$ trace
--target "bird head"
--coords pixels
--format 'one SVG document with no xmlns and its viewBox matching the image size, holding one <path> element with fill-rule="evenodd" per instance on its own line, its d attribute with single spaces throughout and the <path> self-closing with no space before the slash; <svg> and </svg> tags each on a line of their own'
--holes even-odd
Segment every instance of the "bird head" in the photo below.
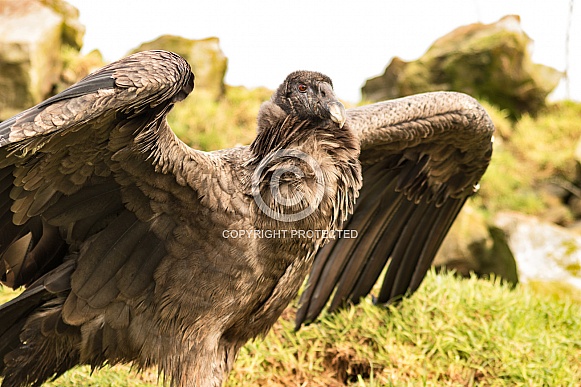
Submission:
<svg viewBox="0 0 581 387">
<path fill-rule="evenodd" d="M 301 118 L 307 118 L 330 119 L 342 128 L 346 120 L 346 112 L 344 106 L 337 98 L 334 92 L 332 82 L 330 78 L 318 72 L 304 71 L 297 71 L 288 75 L 284 82 L 280 85 L 273 97 L 273 102 L 280 107 L 288 114 L 295 115 Z"/>
</svg>

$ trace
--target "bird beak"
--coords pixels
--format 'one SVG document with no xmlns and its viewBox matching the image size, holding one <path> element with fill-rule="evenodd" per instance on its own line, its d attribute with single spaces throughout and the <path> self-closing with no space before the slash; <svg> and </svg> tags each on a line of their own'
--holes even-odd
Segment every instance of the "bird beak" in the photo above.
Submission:
<svg viewBox="0 0 581 387">
<path fill-rule="evenodd" d="M 333 101 L 328 104 L 327 108 L 330 114 L 331 120 L 339 124 L 339 127 L 342 128 L 346 121 L 347 116 L 346 115 L 346 111 L 344 106 L 341 102 L 337 101 Z"/>
<path fill-rule="evenodd" d="M 340 128 L 343 128 L 347 117 L 345 108 L 343 104 L 339 102 L 333 90 L 331 85 L 325 82 L 321 82 L 319 85 L 319 106 L 323 108 L 329 114 L 332 121 L 339 124 Z M 326 112 L 324 115 L 326 116 Z"/>
</svg>

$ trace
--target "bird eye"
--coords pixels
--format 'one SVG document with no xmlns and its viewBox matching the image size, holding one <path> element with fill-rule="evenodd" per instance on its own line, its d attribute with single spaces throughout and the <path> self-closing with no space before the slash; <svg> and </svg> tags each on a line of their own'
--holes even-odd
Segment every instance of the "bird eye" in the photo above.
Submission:
<svg viewBox="0 0 581 387">
<path fill-rule="evenodd" d="M 307 91 L 308 88 L 307 87 L 305 84 L 299 84 L 298 87 L 299 92 L 303 93 Z"/>
</svg>

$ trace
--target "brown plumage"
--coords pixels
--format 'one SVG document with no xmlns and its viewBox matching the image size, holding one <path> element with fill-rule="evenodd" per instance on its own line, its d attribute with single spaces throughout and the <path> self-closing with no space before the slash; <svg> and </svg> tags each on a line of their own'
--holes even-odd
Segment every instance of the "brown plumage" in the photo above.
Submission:
<svg viewBox="0 0 581 387">
<path fill-rule="evenodd" d="M 208 153 L 191 149 L 177 139 L 165 121 L 169 110 L 192 91 L 194 77 L 187 63 L 177 55 L 160 50 L 138 53 L 106 66 L 56 96 L 0 124 L 0 263 L 2 284 L 12 287 L 27 286 L 22 295 L 0 307 L 0 370 L 4 386 L 38 385 L 80 363 L 100 367 L 103 363 L 132 362 L 141 368 L 156 364 L 174 386 L 221 386 L 241 346 L 253 337 L 266 333 L 295 295 L 312 266 L 296 325 L 315 319 L 335 291 L 331 309 L 366 295 L 391 259 L 378 301 L 387 302 L 417 289 L 454 218 L 475 187 L 490 161 L 493 126 L 481 106 L 469 96 L 455 93 L 431 93 L 347 110 L 336 100 L 329 77 L 313 72 L 292 72 L 259 112 L 257 136 L 252 145 Z M 328 238 L 341 229 L 355 230 L 357 238 Z"/>
</svg>

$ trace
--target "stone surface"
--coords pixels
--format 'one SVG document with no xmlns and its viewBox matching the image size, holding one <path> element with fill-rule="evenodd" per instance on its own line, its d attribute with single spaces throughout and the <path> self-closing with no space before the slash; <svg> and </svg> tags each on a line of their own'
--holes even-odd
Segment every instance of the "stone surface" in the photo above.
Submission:
<svg viewBox="0 0 581 387">
<path fill-rule="evenodd" d="M 511 283 L 517 283 L 518 279 L 515 259 L 508 247 L 506 239 L 502 231 L 494 227 L 490 227 L 482 214 L 467 204 L 461 212 L 451 228 L 440 249 L 433 263 L 436 268 L 441 269 L 455 270 L 459 275 L 468 277 L 471 272 L 481 277 L 493 274 Z"/>
<path fill-rule="evenodd" d="M 212 98 L 220 98 L 225 92 L 224 78 L 227 68 L 227 59 L 221 49 L 219 43 L 219 39 L 214 37 L 198 40 L 187 39 L 182 37 L 169 35 L 164 35 L 150 42 L 144 43 L 131 52 L 135 52 L 154 49 L 161 49 L 175 52 L 185 58 L 191 64 L 195 77 L 195 82 L 196 94 L 201 92 L 209 94 Z"/>
<path fill-rule="evenodd" d="M 396 57 L 387 67 L 383 75 L 368 80 L 362 89 L 363 99 L 371 101 L 377 101 L 430 91 L 450 90 L 464 92 L 476 97 L 485 99 L 503 109 L 507 109 L 514 118 L 525 112 L 534 113 L 544 105 L 547 95 L 557 86 L 562 74 L 556 70 L 546 66 L 533 63 L 531 59 L 531 40 L 522 29 L 519 16 L 507 16 L 497 22 L 488 25 L 477 23 L 461 27 L 438 39 L 420 59 L 410 62 L 406 62 Z"/>
<path fill-rule="evenodd" d="M 63 37 L 80 49 L 84 29 L 78 24 L 74 26 L 74 11 L 69 7 L 64 7 L 63 1 L 52 1 L 53 5 L 61 5 L 70 13 L 66 17 L 41 1 L 31 0 L 0 0 L 0 91 L 0 120 L 4 120 L 31 106 L 40 102 L 51 95 L 59 81 L 63 65 L 62 52 L 63 46 L 69 44 L 63 41 Z"/>
<path fill-rule="evenodd" d="M 514 212 L 500 212 L 495 217 L 494 222 L 507 236 L 508 244 L 516 260 L 520 282 L 526 283 L 530 281 L 555 282 L 573 287 L 581 291 L 581 235 L 568 229 L 538 219 L 534 217 Z"/>
<path fill-rule="evenodd" d="M 53 11 L 62 16 L 62 23 L 61 37 L 63 43 L 72 47 L 78 51 L 82 48 L 85 30 L 85 27 L 79 22 L 79 10 L 70 4 L 63 0 L 38 0 L 43 4 L 52 9 Z"/>
</svg>

